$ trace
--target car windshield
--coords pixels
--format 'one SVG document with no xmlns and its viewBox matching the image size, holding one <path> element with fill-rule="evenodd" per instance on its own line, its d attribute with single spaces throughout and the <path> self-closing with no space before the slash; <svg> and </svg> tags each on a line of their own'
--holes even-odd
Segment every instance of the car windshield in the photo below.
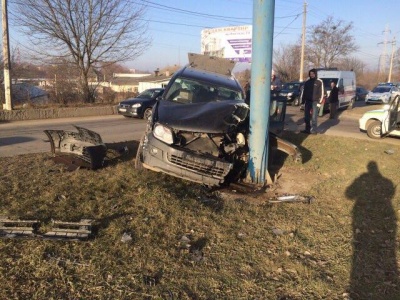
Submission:
<svg viewBox="0 0 400 300">
<path fill-rule="evenodd" d="M 161 90 L 146 90 L 144 91 L 137 96 L 137 98 L 141 98 L 150 99 L 155 97 Z"/>
<path fill-rule="evenodd" d="M 242 92 L 238 90 L 233 90 L 226 87 L 213 85 L 209 83 L 201 82 L 196 80 L 183 78 L 177 78 L 172 85 L 167 94 L 165 98 L 166 100 L 181 103 L 190 103 L 211 102 L 215 101 L 236 100 L 243 100 Z"/>
<path fill-rule="evenodd" d="M 391 87 L 379 86 L 375 87 L 372 91 L 374 93 L 385 93 L 390 92 Z"/>
<path fill-rule="evenodd" d="M 283 86 L 283 90 L 298 90 L 300 86 L 300 84 L 298 83 L 285 83 Z"/>
</svg>

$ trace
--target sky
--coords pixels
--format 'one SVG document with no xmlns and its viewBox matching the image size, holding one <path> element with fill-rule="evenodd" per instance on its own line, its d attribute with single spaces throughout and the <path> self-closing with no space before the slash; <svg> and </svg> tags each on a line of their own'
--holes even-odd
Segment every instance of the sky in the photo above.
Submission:
<svg viewBox="0 0 400 300">
<path fill-rule="evenodd" d="M 133 69 L 144 71 L 151 71 L 168 66 L 178 65 L 182 66 L 188 63 L 187 52 L 200 53 L 201 41 L 201 30 L 209 28 L 244 25 L 252 25 L 253 7 L 253 0 L 135 0 L 147 4 L 147 10 L 143 18 L 148 21 L 148 33 L 152 40 L 151 46 L 140 56 L 122 64 Z M 374 69 L 378 68 L 380 59 L 386 52 L 386 60 L 389 64 L 394 37 L 397 41 L 396 49 L 400 47 L 400 19 L 398 15 L 400 11 L 400 2 L 396 0 L 338 0 L 307 0 L 307 7 L 306 24 L 307 28 L 319 24 L 329 16 L 337 20 L 354 23 L 352 34 L 359 49 L 353 56 L 363 61 L 369 68 Z M 300 40 L 302 29 L 304 0 L 275 0 L 274 38 L 274 48 L 284 45 L 293 44 Z M 19 36 L 15 31 L 11 30 L 10 37 L 12 46 L 23 42 L 23 37 Z"/>
<path fill-rule="evenodd" d="M 149 22 L 149 32 L 153 40 L 151 48 L 138 58 L 128 63 L 129 67 L 144 70 L 152 70 L 170 65 L 183 65 L 188 62 L 187 57 L 188 52 L 200 53 L 201 30 L 208 28 L 243 25 L 252 25 L 253 7 L 253 0 L 152 0 L 147 1 L 148 7 L 146 18 Z M 352 34 L 359 49 L 353 56 L 365 62 L 370 69 L 378 69 L 380 57 L 385 53 L 387 64 L 390 60 L 393 39 L 396 38 L 397 44 L 396 49 L 400 47 L 400 20 L 398 16 L 400 9 L 400 2 L 396 0 L 387 0 L 383 2 L 379 0 L 307 0 L 306 28 L 319 24 L 330 15 L 335 19 L 353 23 L 353 29 Z M 301 38 L 304 0 L 275 0 L 274 38 L 274 48 L 284 45 L 296 43 Z"/>
</svg>

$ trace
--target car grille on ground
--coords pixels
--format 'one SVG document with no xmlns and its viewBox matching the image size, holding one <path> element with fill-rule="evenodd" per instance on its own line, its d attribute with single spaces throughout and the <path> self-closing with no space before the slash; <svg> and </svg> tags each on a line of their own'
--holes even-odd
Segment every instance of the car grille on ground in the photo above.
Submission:
<svg viewBox="0 0 400 300">
<path fill-rule="evenodd" d="M 168 159 L 171 163 L 192 171 L 200 174 L 214 177 L 223 179 L 229 171 L 231 167 L 228 167 L 230 164 L 222 162 L 210 165 L 204 164 L 204 160 L 194 157 L 188 157 L 190 156 L 182 157 L 176 155 L 168 154 Z"/>
</svg>

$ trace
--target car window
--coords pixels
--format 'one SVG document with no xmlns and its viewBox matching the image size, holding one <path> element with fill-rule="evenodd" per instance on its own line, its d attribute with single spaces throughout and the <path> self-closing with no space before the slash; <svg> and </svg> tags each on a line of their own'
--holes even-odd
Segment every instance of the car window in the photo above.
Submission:
<svg viewBox="0 0 400 300">
<path fill-rule="evenodd" d="M 240 90 L 233 90 L 222 86 L 218 86 L 203 82 L 191 79 L 181 78 L 176 78 L 176 79 L 169 89 L 165 98 L 166 100 L 175 102 L 180 103 L 190 103 L 211 102 L 215 101 L 236 100 L 243 100 L 242 93 Z"/>
<path fill-rule="evenodd" d="M 155 92 L 154 90 L 146 90 L 144 91 L 137 96 L 137 98 L 143 98 L 150 99 L 154 96 Z"/>
<path fill-rule="evenodd" d="M 391 88 L 392 87 L 378 86 L 376 87 L 371 91 L 374 93 L 383 93 L 390 92 Z"/>
</svg>

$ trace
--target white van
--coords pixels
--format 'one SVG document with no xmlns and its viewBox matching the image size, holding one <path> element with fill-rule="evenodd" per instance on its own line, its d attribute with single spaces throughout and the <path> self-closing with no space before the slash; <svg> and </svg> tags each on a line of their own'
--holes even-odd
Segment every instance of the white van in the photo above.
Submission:
<svg viewBox="0 0 400 300">
<path fill-rule="evenodd" d="M 328 97 L 331 90 L 331 81 L 334 81 L 339 90 L 339 99 L 338 108 L 342 108 L 346 107 L 350 110 L 352 108 L 356 98 L 356 79 L 355 72 L 351 71 L 328 70 L 324 69 L 319 69 L 317 72 L 317 77 L 323 81 L 324 85 L 324 89 Z M 329 110 L 329 103 L 325 103 L 324 109 Z"/>
</svg>

